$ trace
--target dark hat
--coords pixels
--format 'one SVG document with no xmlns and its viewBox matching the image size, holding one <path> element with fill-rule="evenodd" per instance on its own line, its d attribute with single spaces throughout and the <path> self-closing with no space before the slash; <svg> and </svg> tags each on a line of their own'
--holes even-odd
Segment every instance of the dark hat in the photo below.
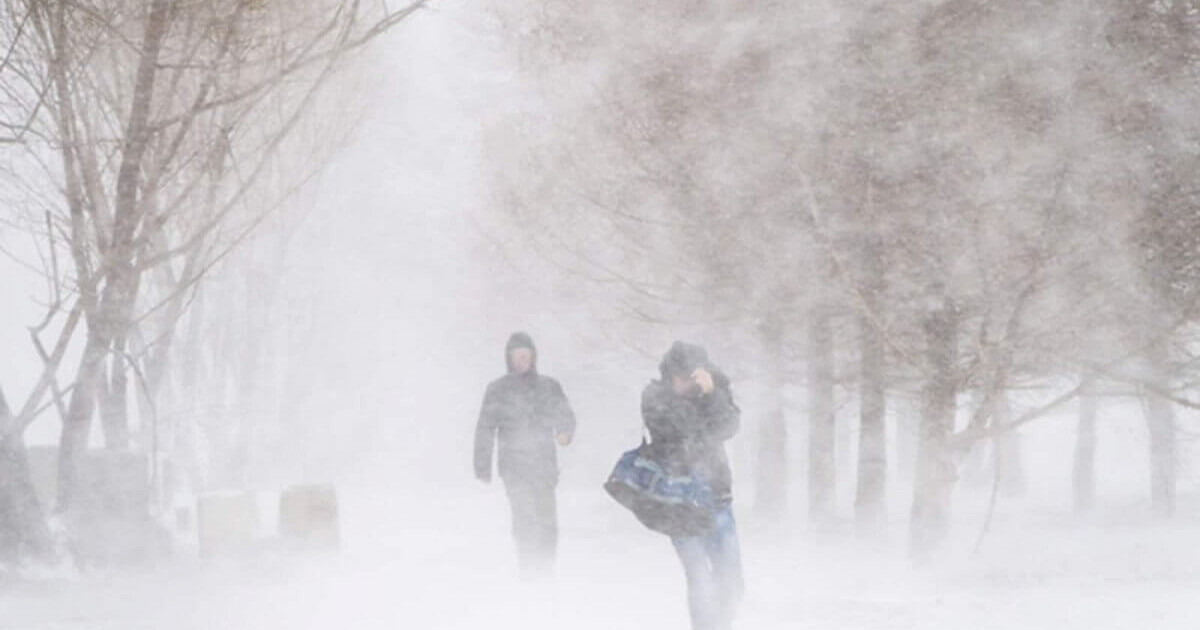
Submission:
<svg viewBox="0 0 1200 630">
<path fill-rule="evenodd" d="M 508 372 L 513 372 L 510 355 L 513 350 L 519 348 L 528 348 L 533 354 L 532 370 L 536 370 L 537 362 L 537 349 L 531 336 L 524 332 L 515 332 L 510 337 L 506 345 L 505 352 L 505 361 Z"/>
<path fill-rule="evenodd" d="M 675 375 L 686 376 L 692 374 L 696 369 L 707 366 L 709 362 L 707 352 L 701 346 L 681 341 L 675 341 L 664 356 L 659 367 L 663 379 L 668 379 Z"/>
</svg>

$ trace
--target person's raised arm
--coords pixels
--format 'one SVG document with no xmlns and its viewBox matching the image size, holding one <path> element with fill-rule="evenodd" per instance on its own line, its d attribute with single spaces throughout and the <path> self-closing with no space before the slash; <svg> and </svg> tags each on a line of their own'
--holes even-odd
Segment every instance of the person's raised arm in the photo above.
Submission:
<svg viewBox="0 0 1200 630">
<path fill-rule="evenodd" d="M 707 439 L 722 442 L 730 439 L 740 430 L 740 410 L 734 402 L 730 386 L 727 378 L 717 375 L 712 389 L 701 396 L 701 407 L 705 417 L 704 426 Z"/>
</svg>

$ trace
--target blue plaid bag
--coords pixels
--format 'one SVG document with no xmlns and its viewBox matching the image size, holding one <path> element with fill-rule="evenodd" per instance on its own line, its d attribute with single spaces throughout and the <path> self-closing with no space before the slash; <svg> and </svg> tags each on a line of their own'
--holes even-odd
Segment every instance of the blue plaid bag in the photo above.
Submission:
<svg viewBox="0 0 1200 630">
<path fill-rule="evenodd" d="M 709 484 L 696 476 L 671 474 L 664 466 L 649 456 L 645 439 L 640 446 L 622 455 L 604 485 L 605 491 L 619 503 L 631 511 L 640 522 L 649 529 L 674 537 L 698 536 L 709 533 L 715 528 L 715 516 L 720 507 L 718 499 Z"/>
</svg>

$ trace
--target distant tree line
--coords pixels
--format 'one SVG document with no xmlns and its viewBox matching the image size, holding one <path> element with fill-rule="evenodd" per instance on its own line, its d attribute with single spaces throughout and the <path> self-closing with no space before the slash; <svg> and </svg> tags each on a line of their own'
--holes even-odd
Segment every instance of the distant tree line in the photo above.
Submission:
<svg viewBox="0 0 1200 630">
<path fill-rule="evenodd" d="M 490 125 L 486 147 L 493 191 L 505 219 L 492 226 L 507 248 L 536 254 L 557 283 L 585 286 L 594 317 L 626 326 L 704 326 L 774 391 L 758 435 L 756 507 L 779 514 L 788 495 L 786 439 L 807 430 L 808 515 L 817 524 L 833 517 L 836 480 L 835 388 L 854 392 L 859 414 L 855 521 L 865 535 L 880 531 L 888 495 L 886 409 L 905 397 L 919 400 L 912 473 L 911 550 L 919 557 L 935 549 L 947 534 L 952 492 L 968 452 L 989 444 L 998 486 L 1018 492 L 1023 482 L 1018 428 L 1078 400 L 1080 413 L 1074 468 L 1075 507 L 1086 511 L 1095 496 L 1095 427 L 1098 402 L 1113 395 L 1144 399 L 1154 512 L 1173 514 L 1181 450 L 1176 409 L 1197 407 L 1197 332 L 1200 278 L 1200 121 L 1192 112 L 1200 97 L 1200 3 L 1133 0 L 1051 1 L 1031 4 L 954 0 L 926 3 L 659 2 L 515 2 L 497 10 L 525 99 Z M 808 394 L 802 423 L 785 416 L 782 389 L 800 383 Z M 1039 392 L 1040 403 L 1015 409 L 1013 391 Z"/>
</svg>

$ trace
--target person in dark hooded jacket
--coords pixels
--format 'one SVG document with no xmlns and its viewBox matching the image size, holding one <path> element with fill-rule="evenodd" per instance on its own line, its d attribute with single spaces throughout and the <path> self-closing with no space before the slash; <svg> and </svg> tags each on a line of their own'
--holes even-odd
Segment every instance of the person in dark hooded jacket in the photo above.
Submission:
<svg viewBox="0 0 1200 630">
<path fill-rule="evenodd" d="M 531 337 L 524 333 L 513 333 L 505 348 L 507 374 L 488 385 L 477 423 L 474 452 L 475 477 L 484 482 L 491 482 L 493 451 L 498 450 L 497 467 L 510 501 L 513 531 L 522 576 L 535 577 L 552 569 L 556 554 L 558 538 L 556 497 L 555 493 L 558 476 L 556 445 L 565 447 L 571 443 L 576 429 L 576 419 L 562 388 L 556 380 L 538 373 L 536 348 Z"/>
<path fill-rule="evenodd" d="M 734 402 L 729 378 L 709 361 L 706 351 L 700 346 L 676 341 L 663 358 L 660 367 L 661 379 L 653 381 L 644 389 L 642 400 L 643 421 L 650 435 L 649 456 L 674 474 L 689 475 L 707 482 L 721 500 L 713 531 L 703 536 L 673 536 L 672 543 L 684 567 L 688 585 L 689 609 L 694 630 L 726 630 L 730 627 L 743 590 L 743 581 L 740 550 L 732 508 L 732 476 L 724 445 L 740 428 L 740 411 Z"/>
</svg>

